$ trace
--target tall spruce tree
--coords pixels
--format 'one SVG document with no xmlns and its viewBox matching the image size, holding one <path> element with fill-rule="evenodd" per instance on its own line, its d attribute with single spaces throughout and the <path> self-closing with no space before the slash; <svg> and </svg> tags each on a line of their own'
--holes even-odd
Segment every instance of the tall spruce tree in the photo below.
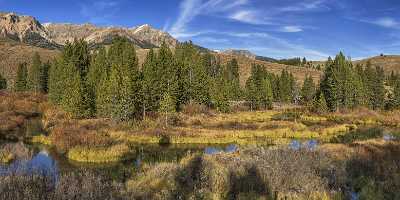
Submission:
<svg viewBox="0 0 400 200">
<path fill-rule="evenodd" d="M 39 89 L 41 92 L 48 93 L 48 89 L 49 75 L 49 71 L 51 66 L 49 62 L 46 62 L 41 65 L 39 77 Z"/>
<path fill-rule="evenodd" d="M 109 87 L 110 98 L 110 105 L 105 107 L 110 107 L 112 111 L 111 116 L 113 119 L 120 120 L 129 120 L 139 116 L 141 112 L 141 100 L 140 96 L 141 84 L 140 75 L 138 67 L 138 62 L 134 45 L 125 38 L 115 38 L 110 48 L 108 54 L 111 69 L 108 87 Z"/>
<path fill-rule="evenodd" d="M 28 80 L 27 78 L 28 83 L 27 83 L 29 90 L 33 91 L 34 92 L 44 92 L 40 89 L 42 89 L 41 82 L 42 82 L 41 78 L 45 78 L 46 77 L 41 77 L 42 67 L 43 67 L 40 58 L 39 54 L 36 52 L 35 52 L 32 59 L 32 64 L 29 70 L 28 75 Z"/>
<path fill-rule="evenodd" d="M 249 78 L 246 82 L 246 98 L 250 105 L 251 110 L 255 109 L 266 108 L 272 108 L 273 95 L 272 90 L 271 82 L 267 72 L 263 66 L 254 64 L 252 66 L 251 74 Z"/>
<path fill-rule="evenodd" d="M 394 105 L 395 108 L 400 108 L 400 78 L 399 78 L 395 81 L 393 93 Z"/>
<path fill-rule="evenodd" d="M 301 91 L 301 100 L 303 105 L 309 105 L 312 101 L 314 99 L 315 91 L 315 85 L 313 79 L 311 75 L 309 75 L 305 78 Z"/>
<path fill-rule="evenodd" d="M 27 79 L 28 73 L 27 64 L 25 63 L 20 63 L 17 70 L 17 75 L 15 81 L 14 88 L 15 86 L 15 91 L 20 92 L 26 91 L 28 90 Z"/>
</svg>

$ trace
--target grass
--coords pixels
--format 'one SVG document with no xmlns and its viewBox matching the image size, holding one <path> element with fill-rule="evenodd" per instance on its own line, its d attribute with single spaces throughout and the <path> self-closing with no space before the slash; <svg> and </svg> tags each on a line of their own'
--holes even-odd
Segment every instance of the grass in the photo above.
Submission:
<svg viewBox="0 0 400 200">
<path fill-rule="evenodd" d="M 129 159 L 130 148 L 125 144 L 117 144 L 119 145 L 115 145 L 108 147 L 89 148 L 87 147 L 75 147 L 69 150 L 68 154 L 67 155 L 68 159 L 78 162 L 95 163 L 105 163 L 116 162 Z"/>
<path fill-rule="evenodd" d="M 40 136 L 33 136 L 30 140 L 30 142 L 35 143 L 51 146 L 53 144 L 51 140 L 52 139 L 48 137 L 43 135 L 38 135 Z"/>
<path fill-rule="evenodd" d="M 11 163 L 14 159 L 15 158 L 13 154 L 8 152 L 2 151 L 0 153 L 0 163 L 4 163 L 6 164 Z"/>
</svg>

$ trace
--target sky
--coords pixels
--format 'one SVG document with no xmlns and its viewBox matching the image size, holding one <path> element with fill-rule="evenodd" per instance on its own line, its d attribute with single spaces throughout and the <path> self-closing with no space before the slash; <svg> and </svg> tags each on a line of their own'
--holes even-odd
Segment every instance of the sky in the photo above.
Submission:
<svg viewBox="0 0 400 200">
<path fill-rule="evenodd" d="M 168 32 L 173 36 L 181 41 L 191 40 L 197 44 L 213 50 L 238 49 L 249 50 L 258 55 L 277 58 L 305 57 L 309 60 L 323 60 L 330 56 L 335 56 L 340 50 L 354 60 L 381 54 L 400 54 L 400 0 L 394 0 L 67 0 L 0 0 L 0 11 L 13 12 L 36 17 L 42 23 L 50 22 L 57 23 L 91 23 L 101 26 L 112 26 L 133 27 L 144 24 L 149 24 L 154 27 Z"/>
</svg>

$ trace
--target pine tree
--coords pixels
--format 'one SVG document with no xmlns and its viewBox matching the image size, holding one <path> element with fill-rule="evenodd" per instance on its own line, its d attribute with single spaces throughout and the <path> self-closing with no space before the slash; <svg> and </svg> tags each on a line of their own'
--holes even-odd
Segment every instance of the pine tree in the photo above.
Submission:
<svg viewBox="0 0 400 200">
<path fill-rule="evenodd" d="M 27 65 L 26 63 L 20 63 L 18 67 L 17 74 L 14 86 L 15 86 L 15 91 L 20 92 L 27 91 L 27 78 L 28 74 Z"/>
<path fill-rule="evenodd" d="M 169 122 L 168 120 L 169 116 L 175 113 L 176 111 L 176 103 L 174 97 L 167 91 L 163 96 L 163 97 L 160 102 L 160 107 L 159 111 L 164 114 L 165 120 L 165 126 L 168 127 Z"/>
<path fill-rule="evenodd" d="M 400 108 L 400 79 L 398 78 L 395 82 L 395 84 L 393 94 L 394 103 L 394 107 L 399 108 Z"/>
<path fill-rule="evenodd" d="M 227 81 L 221 76 L 219 78 L 217 77 L 213 79 L 212 78 L 211 84 L 212 82 L 210 89 L 211 99 L 212 103 L 217 110 L 221 112 L 226 113 L 230 111 L 229 96 L 230 96 L 229 91 L 230 93 L 229 88 L 230 89 Z"/>
<path fill-rule="evenodd" d="M 70 62 L 69 64 L 65 65 L 63 70 L 64 74 L 69 75 L 63 80 L 64 90 L 63 95 L 61 100 L 61 104 L 64 110 L 72 114 L 74 117 L 79 118 L 86 117 L 85 114 L 83 100 L 83 93 L 81 85 L 81 78 L 79 70 L 77 70 L 74 64 L 75 63 Z"/>
<path fill-rule="evenodd" d="M 8 89 L 7 88 L 7 80 L 3 77 L 1 73 L 0 74 L 0 90 Z"/>
<path fill-rule="evenodd" d="M 41 89 L 41 78 L 45 78 L 43 77 L 41 77 L 42 67 L 42 63 L 39 55 L 36 51 L 33 56 L 32 63 L 28 75 L 28 85 L 27 83 L 29 90 L 30 90 L 37 93 L 38 92 L 43 92 Z"/>
<path fill-rule="evenodd" d="M 126 38 L 118 38 L 113 41 L 112 47 L 110 47 L 108 55 L 111 69 L 108 86 L 110 94 L 109 98 L 110 100 L 110 106 L 104 106 L 112 109 L 111 118 L 118 120 L 129 120 L 139 116 L 142 110 L 141 107 L 141 84 L 140 75 L 138 67 L 138 62 L 134 46 Z"/>
<path fill-rule="evenodd" d="M 247 100 L 250 104 L 250 108 L 251 110 L 256 109 L 260 109 L 261 107 L 266 108 L 271 108 L 272 106 L 273 96 L 271 83 L 269 79 L 268 74 L 263 66 L 254 64 L 252 66 L 251 75 L 247 81 L 246 82 L 246 98 Z"/>
<path fill-rule="evenodd" d="M 40 69 L 39 80 L 39 90 L 42 92 L 47 93 L 49 89 L 48 87 L 49 77 L 49 71 L 51 66 L 49 62 L 42 64 Z"/>
<path fill-rule="evenodd" d="M 63 73 L 64 66 L 63 64 L 63 60 L 60 58 L 56 58 L 53 62 L 49 70 L 48 89 L 48 97 L 50 102 L 57 105 L 60 105 L 62 100 L 65 87 L 63 81 L 64 83 L 65 76 Z"/>
<path fill-rule="evenodd" d="M 310 75 L 305 78 L 301 91 L 301 98 L 302 104 L 307 105 L 311 103 L 314 97 L 315 93 L 315 85 L 313 81 L 313 79 Z"/>
<path fill-rule="evenodd" d="M 151 111 L 155 111 L 157 110 L 159 105 L 158 103 L 159 97 L 157 93 L 158 85 L 158 79 L 159 77 L 157 73 L 157 58 L 155 54 L 153 49 L 151 49 L 147 55 L 146 60 L 143 65 L 142 68 L 143 79 L 142 80 L 142 86 L 143 108 L 143 118 L 147 117 L 146 116 L 146 112 Z"/>
<path fill-rule="evenodd" d="M 91 94 L 90 85 L 88 84 L 87 75 L 90 63 L 90 54 L 88 44 L 82 40 L 75 40 L 71 45 L 68 41 L 64 48 L 62 54 L 53 65 L 50 70 L 49 91 L 49 98 L 53 103 L 62 105 L 64 109 L 72 113 L 74 117 L 85 118 L 94 116 L 95 106 L 95 102 Z M 67 84 L 70 87 L 66 87 Z"/>
<path fill-rule="evenodd" d="M 324 93 L 320 92 L 318 92 L 319 94 L 314 98 L 313 105 L 313 111 L 317 113 L 321 113 L 321 114 L 329 111 L 329 109 L 325 98 Z"/>
<path fill-rule="evenodd" d="M 229 86 L 229 98 L 233 100 L 239 100 L 241 91 L 240 91 L 239 72 L 239 67 L 238 63 L 236 59 L 232 59 L 227 63 L 224 74 L 225 74 L 225 78 L 228 82 Z"/>
<path fill-rule="evenodd" d="M 272 109 L 273 105 L 273 93 L 272 89 L 271 82 L 268 76 L 263 79 L 261 92 L 262 92 L 264 109 Z"/>
<path fill-rule="evenodd" d="M 87 81 L 88 97 L 92 102 L 88 105 L 92 105 L 93 106 L 89 109 L 92 110 L 97 116 L 101 116 L 105 113 L 101 114 L 97 113 L 97 109 L 98 107 L 102 107 L 104 105 L 97 105 L 95 104 L 103 102 L 103 100 L 97 100 L 97 96 L 101 98 L 106 96 L 101 94 L 97 94 L 98 92 L 103 93 L 101 92 L 106 92 L 106 88 L 101 88 L 102 90 L 99 89 L 100 85 L 104 87 L 103 82 L 101 82 L 108 78 L 109 71 L 109 67 L 107 59 L 107 53 L 105 49 L 106 48 L 100 48 L 94 55 L 91 62 L 87 76 Z"/>
</svg>

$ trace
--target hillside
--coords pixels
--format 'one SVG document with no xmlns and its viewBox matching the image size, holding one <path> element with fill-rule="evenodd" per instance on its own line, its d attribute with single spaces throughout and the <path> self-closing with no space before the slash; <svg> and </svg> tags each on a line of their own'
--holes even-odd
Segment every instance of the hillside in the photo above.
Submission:
<svg viewBox="0 0 400 200">
<path fill-rule="evenodd" d="M 302 83 L 302 82 L 309 73 L 312 76 L 315 82 L 319 82 L 322 72 L 314 69 L 307 68 L 287 65 L 258 60 L 249 58 L 244 56 L 239 56 L 230 54 L 222 53 L 214 53 L 221 61 L 221 63 L 226 64 L 230 59 L 237 58 L 240 69 L 241 80 L 241 85 L 244 85 L 246 81 L 250 75 L 251 71 L 251 67 L 253 63 L 263 65 L 266 67 L 269 72 L 276 74 L 280 74 L 282 70 L 286 69 L 293 74 L 298 81 Z"/>
<path fill-rule="evenodd" d="M 34 52 L 38 52 L 41 57 L 43 62 L 46 62 L 53 59 L 60 52 L 57 50 L 53 50 L 36 47 L 21 43 L 4 39 L 0 39 L 0 73 L 4 75 L 8 81 L 10 86 L 13 84 L 18 64 L 25 62 L 30 63 Z"/>
<path fill-rule="evenodd" d="M 400 56 L 398 55 L 385 55 L 381 56 L 377 56 L 361 60 L 357 61 L 354 61 L 355 64 L 364 64 L 364 65 L 368 62 L 370 62 L 372 66 L 378 66 L 383 67 L 386 73 L 390 73 L 393 71 L 399 73 L 400 73 Z"/>
</svg>

